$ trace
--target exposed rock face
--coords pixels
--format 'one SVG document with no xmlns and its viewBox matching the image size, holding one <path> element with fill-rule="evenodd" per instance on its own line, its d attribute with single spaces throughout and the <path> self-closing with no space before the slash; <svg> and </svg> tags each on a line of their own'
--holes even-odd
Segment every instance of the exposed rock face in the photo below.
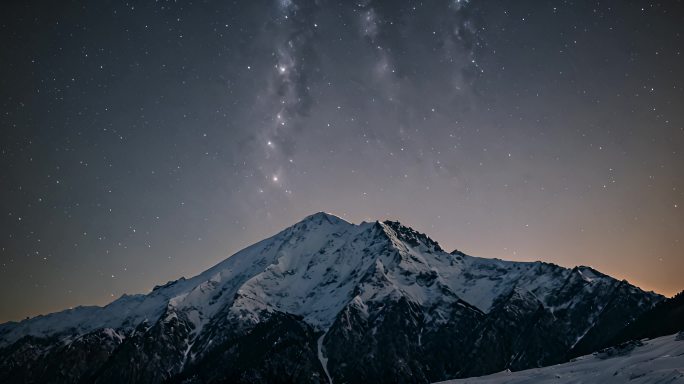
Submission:
<svg viewBox="0 0 684 384">
<path fill-rule="evenodd" d="M 541 262 L 527 263 L 477 258 L 455 251 L 449 254 L 428 237 L 396 222 L 351 224 L 334 216 L 319 212 L 272 237 L 249 247 L 196 277 L 169 282 L 144 295 L 125 296 L 105 307 L 85 307 L 0 326 L 0 382 L 139 382 L 143 383 L 282 382 L 312 383 L 337 382 L 428 382 L 564 362 L 574 351 L 595 350 L 664 298 L 614 279 L 588 267 L 565 268 Z"/>
<path fill-rule="evenodd" d="M 615 335 L 609 339 L 602 339 L 596 343 L 600 348 L 608 347 L 631 341 L 637 341 L 644 338 L 649 338 L 651 339 L 677 333 L 681 335 L 684 331 L 684 290 L 673 297 L 660 302 L 650 310 L 640 315 L 636 320 L 629 323 L 629 325 L 621 329 L 615 329 L 610 334 Z M 573 357 L 580 355 L 593 347 L 584 347 L 584 343 L 579 343 L 571 352 Z"/>
<path fill-rule="evenodd" d="M 241 335 L 235 335 L 213 348 L 204 357 L 188 365 L 183 374 L 178 376 L 174 381 L 179 382 L 199 383 L 212 382 L 245 383 L 263 382 L 268 383 L 323 383 L 327 382 L 324 370 L 317 356 L 317 336 L 316 330 L 296 316 L 278 313 L 269 316 L 265 322 L 257 324 L 253 329 Z"/>
<path fill-rule="evenodd" d="M 54 337 L 41 337 L 27 336 L 6 347 L 0 349 L 0 381 L 10 383 L 14 382 L 59 383 L 87 382 L 89 378 L 94 377 L 98 371 L 110 358 L 115 350 L 120 347 L 125 336 L 111 329 L 100 329 L 92 332 L 71 338 L 61 339 Z"/>
</svg>

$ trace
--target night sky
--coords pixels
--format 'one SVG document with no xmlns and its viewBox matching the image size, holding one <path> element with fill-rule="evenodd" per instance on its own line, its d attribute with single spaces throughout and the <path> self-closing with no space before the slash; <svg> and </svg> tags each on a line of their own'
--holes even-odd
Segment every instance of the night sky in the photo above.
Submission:
<svg viewBox="0 0 684 384">
<path fill-rule="evenodd" d="M 9 1 L 2 4 L 0 20 L 0 321 L 14 320 L 80 305 L 103 305 L 125 293 L 143 293 L 168 280 L 195 275 L 242 248 L 271 235 L 316 211 L 329 211 L 352 222 L 393 218 L 431 236 L 447 250 L 457 248 L 471 255 L 528 261 L 542 260 L 566 266 L 588 265 L 647 289 L 670 295 L 684 288 L 684 55 L 684 7 L 681 1 L 371 1 L 178 1 L 144 2 Z"/>
</svg>

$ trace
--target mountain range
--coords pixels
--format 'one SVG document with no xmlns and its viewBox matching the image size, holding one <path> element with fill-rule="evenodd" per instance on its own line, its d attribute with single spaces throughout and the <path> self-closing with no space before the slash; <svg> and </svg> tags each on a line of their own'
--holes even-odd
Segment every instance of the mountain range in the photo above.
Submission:
<svg viewBox="0 0 684 384">
<path fill-rule="evenodd" d="M 148 294 L 126 295 L 103 307 L 81 307 L 0 325 L 0 383 L 44 382 L 49 383 L 249 383 L 254 382 L 297 383 L 423 383 L 488 374 L 504 370 L 519 370 L 561 363 L 578 354 L 597 350 L 629 331 L 629 327 L 666 298 L 658 294 L 645 291 L 586 266 L 567 268 L 544 262 L 519 262 L 473 257 L 458 251 L 447 252 L 429 237 L 395 221 L 351 223 L 331 214 L 316 213 L 288 228 L 237 253 L 195 277 L 178 279 L 156 287 Z"/>
</svg>

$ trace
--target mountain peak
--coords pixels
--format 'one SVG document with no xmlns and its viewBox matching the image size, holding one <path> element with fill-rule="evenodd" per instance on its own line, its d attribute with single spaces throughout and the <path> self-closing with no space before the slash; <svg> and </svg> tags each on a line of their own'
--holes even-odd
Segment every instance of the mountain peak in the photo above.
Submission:
<svg viewBox="0 0 684 384">
<path fill-rule="evenodd" d="M 444 252 L 438 243 L 425 234 L 415 230 L 413 228 L 403 225 L 398 221 L 385 220 L 382 223 L 390 228 L 396 234 L 397 238 L 414 247 L 418 246 L 422 244 L 427 248 L 433 251 Z"/>
<path fill-rule="evenodd" d="M 332 224 L 338 224 L 342 223 L 346 224 L 350 224 L 349 222 L 338 216 L 324 211 L 320 211 L 313 214 L 307 216 L 298 223 L 305 223 L 310 222 L 320 224 L 326 222 Z"/>
</svg>

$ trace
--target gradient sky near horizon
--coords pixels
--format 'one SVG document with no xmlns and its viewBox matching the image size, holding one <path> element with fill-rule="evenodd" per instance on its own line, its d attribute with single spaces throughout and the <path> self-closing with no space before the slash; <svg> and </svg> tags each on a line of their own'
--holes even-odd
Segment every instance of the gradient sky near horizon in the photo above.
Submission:
<svg viewBox="0 0 684 384">
<path fill-rule="evenodd" d="M 244 247 L 273 234 L 316 211 L 329 211 L 352 222 L 392 218 L 427 234 L 448 250 L 458 249 L 472 255 L 525 261 L 542 260 L 566 266 L 587 265 L 646 289 L 670 295 L 684 289 L 684 43 L 684 9 L 682 1 L 353 1 L 127 1 L 96 2 L 6 1 L 0 13 L 0 323 L 81 305 L 105 304 L 125 293 L 142 293 L 166 281 L 197 274 Z"/>
</svg>

